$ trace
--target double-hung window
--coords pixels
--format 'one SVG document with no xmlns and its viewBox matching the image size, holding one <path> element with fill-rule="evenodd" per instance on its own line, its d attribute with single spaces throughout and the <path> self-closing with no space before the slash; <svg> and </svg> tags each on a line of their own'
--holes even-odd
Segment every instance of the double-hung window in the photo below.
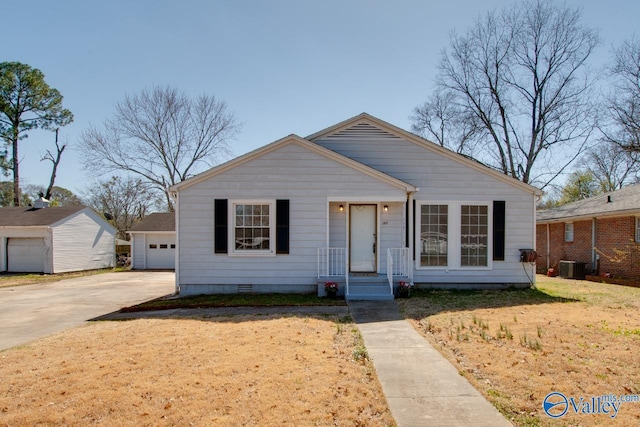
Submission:
<svg viewBox="0 0 640 427">
<path fill-rule="evenodd" d="M 565 242 L 573 242 L 574 240 L 574 224 L 572 223 L 565 223 L 565 229 L 564 234 L 565 238 Z"/>
<path fill-rule="evenodd" d="M 245 254 L 266 255 L 275 254 L 274 248 L 275 234 L 275 209 L 273 201 L 232 201 L 231 206 L 232 226 L 230 231 L 232 244 L 232 253 L 239 254 Z"/>
<path fill-rule="evenodd" d="M 447 266 L 448 262 L 448 205 L 422 205 L 420 212 L 420 266 L 428 267 L 435 266 Z"/>
<path fill-rule="evenodd" d="M 482 269 L 491 268 L 491 262 L 493 258 L 494 237 L 493 214 L 492 203 L 468 203 L 451 201 L 443 203 L 430 203 L 420 204 L 417 211 L 416 240 L 417 253 L 420 255 L 417 268 L 432 269 Z"/>
<path fill-rule="evenodd" d="M 636 217 L 635 222 L 635 241 L 639 243 L 640 243 L 640 217 Z"/>
<path fill-rule="evenodd" d="M 461 246 L 461 266 L 465 267 L 470 266 L 488 266 L 488 260 L 489 223 L 488 206 L 484 205 L 461 205 L 461 238 L 460 242 Z"/>
</svg>

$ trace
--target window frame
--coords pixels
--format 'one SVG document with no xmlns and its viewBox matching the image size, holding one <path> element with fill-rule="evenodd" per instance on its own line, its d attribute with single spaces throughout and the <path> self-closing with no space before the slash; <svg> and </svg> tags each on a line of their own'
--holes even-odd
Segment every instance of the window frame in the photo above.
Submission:
<svg viewBox="0 0 640 427">
<path fill-rule="evenodd" d="M 228 204 L 228 255 L 239 257 L 276 257 L 276 199 L 229 199 Z M 236 207 L 240 205 L 269 205 L 269 249 L 237 249 L 235 240 L 236 224 Z"/>
<path fill-rule="evenodd" d="M 489 264 L 492 251 L 490 252 L 492 237 L 492 213 L 488 204 L 473 202 L 475 203 L 461 203 L 459 215 L 460 223 L 460 236 L 458 241 L 460 250 L 459 259 L 460 267 L 464 269 L 471 268 L 486 268 Z M 484 235 L 486 239 L 486 242 L 484 258 L 486 259 L 486 265 L 463 265 L 463 257 L 466 256 L 463 252 L 462 245 L 462 238 L 466 235 L 461 231 L 464 225 L 470 227 L 477 226 L 479 227 L 486 226 L 486 232 Z M 475 208 L 483 207 L 487 208 L 484 216 L 486 219 L 486 224 L 463 224 L 462 217 L 463 217 L 462 208 L 464 207 Z M 483 235 L 479 234 L 474 235 L 469 232 L 466 236 L 470 237 L 473 236 L 477 237 Z M 470 212 L 466 215 L 470 217 L 474 214 Z M 480 218 L 481 213 L 478 211 L 478 218 Z M 475 258 L 479 258 L 477 254 Z"/>
<path fill-rule="evenodd" d="M 567 243 L 574 243 L 575 233 L 574 223 L 572 222 L 565 222 L 564 225 L 564 242 Z M 569 226 L 570 228 L 570 233 L 568 230 Z M 569 240 L 569 236 L 570 234 L 570 238 Z"/>
<path fill-rule="evenodd" d="M 638 217 L 635 217 L 635 241 L 636 243 L 640 243 L 640 216 L 636 216 Z"/>
<path fill-rule="evenodd" d="M 414 249 L 416 250 L 414 266 L 416 270 L 436 270 L 447 271 L 451 270 L 478 271 L 482 271 L 493 270 L 493 200 L 473 201 L 424 200 L 417 200 L 414 218 Z M 447 266 L 422 266 L 420 261 L 421 247 L 421 214 L 423 205 L 448 205 L 448 233 Z M 487 265 L 475 266 L 463 266 L 461 261 L 462 251 L 461 245 L 462 225 L 462 206 L 485 206 L 487 209 Z"/>
<path fill-rule="evenodd" d="M 419 268 L 424 269 L 445 269 L 449 267 L 450 261 L 450 237 L 451 233 L 450 214 L 450 207 L 448 203 L 445 202 L 435 203 L 418 203 L 418 208 L 416 214 L 418 218 L 418 223 L 416 228 L 417 234 L 416 244 L 418 251 L 418 256 L 416 257 L 416 261 Z M 422 265 L 423 248 L 422 239 L 422 229 L 423 225 L 422 220 L 422 211 L 424 206 L 445 206 L 447 209 L 447 219 L 446 226 L 447 230 L 446 237 L 447 246 L 445 256 L 446 257 L 444 265 Z"/>
</svg>

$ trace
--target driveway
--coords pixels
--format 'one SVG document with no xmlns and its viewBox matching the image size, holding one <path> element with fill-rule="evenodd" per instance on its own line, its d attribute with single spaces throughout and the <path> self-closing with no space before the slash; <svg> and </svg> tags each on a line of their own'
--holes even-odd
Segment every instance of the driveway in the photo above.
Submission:
<svg viewBox="0 0 640 427">
<path fill-rule="evenodd" d="M 17 346 L 48 335 L 81 325 L 88 320 L 118 310 L 123 307 L 137 304 L 152 299 L 173 293 L 175 289 L 175 272 L 142 272 L 132 272 L 110 273 L 63 280 L 51 283 L 4 288 L 0 288 L 0 350 Z"/>
</svg>

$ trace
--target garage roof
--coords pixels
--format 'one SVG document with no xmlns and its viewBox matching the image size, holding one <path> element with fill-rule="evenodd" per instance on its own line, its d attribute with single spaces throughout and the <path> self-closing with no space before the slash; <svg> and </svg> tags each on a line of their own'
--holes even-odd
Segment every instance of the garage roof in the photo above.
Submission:
<svg viewBox="0 0 640 427">
<path fill-rule="evenodd" d="M 38 209 L 31 207 L 6 207 L 0 208 L 0 227 L 9 226 L 15 227 L 18 226 L 49 226 L 73 214 L 86 208 L 85 206 L 79 205 L 77 206 L 55 207 L 50 207 Z"/>
<path fill-rule="evenodd" d="M 175 231 L 175 213 L 152 213 L 144 218 L 143 220 L 131 228 L 128 232 L 150 232 L 157 231 L 164 232 Z"/>
</svg>

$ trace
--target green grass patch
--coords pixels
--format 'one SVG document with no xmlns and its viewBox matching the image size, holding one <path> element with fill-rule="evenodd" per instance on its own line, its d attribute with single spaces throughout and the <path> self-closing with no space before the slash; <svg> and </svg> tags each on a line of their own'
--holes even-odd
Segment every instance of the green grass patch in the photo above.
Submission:
<svg viewBox="0 0 640 427">
<path fill-rule="evenodd" d="M 226 294 L 204 295 L 191 296 L 182 298 L 160 299 L 150 301 L 134 306 L 124 308 L 119 311 L 124 312 L 128 312 L 162 310 L 172 309 L 201 308 L 242 307 L 298 306 L 342 306 L 346 305 L 345 301 L 338 299 L 320 298 L 313 294 L 257 294 L 248 293 L 244 294 Z"/>
</svg>

